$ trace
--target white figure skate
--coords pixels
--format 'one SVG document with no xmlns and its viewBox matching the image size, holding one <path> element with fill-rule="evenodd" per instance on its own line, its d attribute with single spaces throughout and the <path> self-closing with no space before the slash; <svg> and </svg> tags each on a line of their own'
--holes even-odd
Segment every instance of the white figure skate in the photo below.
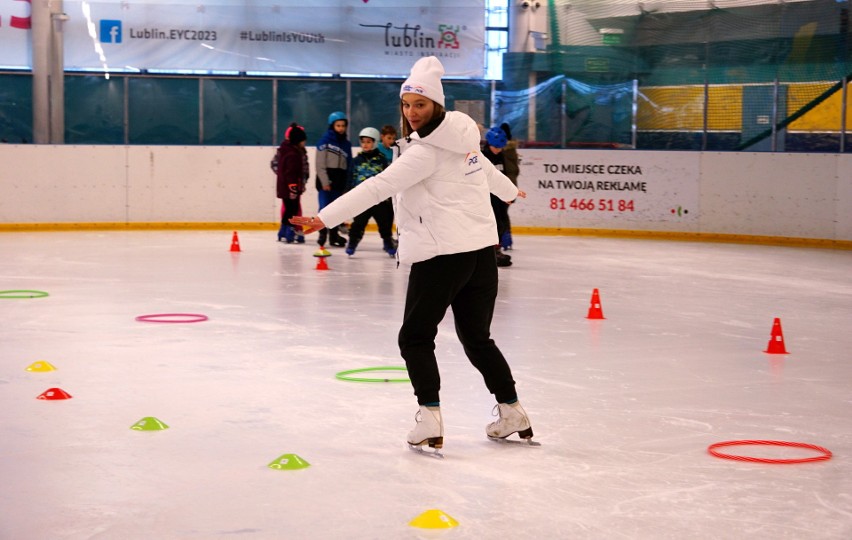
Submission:
<svg viewBox="0 0 852 540">
<path fill-rule="evenodd" d="M 496 442 L 523 444 L 530 446 L 540 446 L 540 443 L 532 441 L 533 431 L 527 414 L 518 401 L 511 404 L 500 403 L 495 406 L 495 409 L 499 415 L 499 420 L 491 423 L 486 427 L 486 433 L 489 439 Z M 506 438 L 517 432 L 521 440 L 511 440 Z"/>
<path fill-rule="evenodd" d="M 415 416 L 416 424 L 414 428 L 408 435 L 407 441 L 410 449 L 414 451 L 431 457 L 440 458 L 444 457 L 439 451 L 443 445 L 443 426 L 441 414 L 439 407 L 433 407 L 421 406 Z M 434 449 L 432 452 L 424 451 L 422 447 L 425 444 Z"/>
</svg>

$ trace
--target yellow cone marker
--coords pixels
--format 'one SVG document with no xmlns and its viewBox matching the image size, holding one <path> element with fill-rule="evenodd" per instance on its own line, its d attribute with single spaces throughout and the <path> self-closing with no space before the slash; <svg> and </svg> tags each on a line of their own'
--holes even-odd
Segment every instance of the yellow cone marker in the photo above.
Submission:
<svg viewBox="0 0 852 540">
<path fill-rule="evenodd" d="M 47 372 L 54 371 L 57 369 L 47 361 L 37 361 L 28 366 L 25 370 L 32 372 Z"/>
<path fill-rule="evenodd" d="M 144 417 L 136 423 L 132 425 L 130 429 L 140 431 L 153 431 L 164 430 L 170 427 L 160 420 L 154 417 Z"/>
<path fill-rule="evenodd" d="M 435 509 L 431 509 L 426 511 L 411 521 L 409 525 L 414 527 L 430 529 L 444 529 L 458 526 L 458 522 L 450 516 L 439 510 Z"/>
<path fill-rule="evenodd" d="M 297 455 L 288 453 L 280 456 L 268 464 L 268 468 L 279 470 L 294 470 L 306 468 L 310 466 L 310 464 Z"/>
</svg>

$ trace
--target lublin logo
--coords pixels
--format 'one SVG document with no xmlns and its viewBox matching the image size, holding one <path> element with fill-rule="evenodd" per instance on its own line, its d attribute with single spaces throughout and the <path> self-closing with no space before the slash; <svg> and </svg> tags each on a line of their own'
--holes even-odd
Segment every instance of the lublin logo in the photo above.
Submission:
<svg viewBox="0 0 852 540">
<path fill-rule="evenodd" d="M 460 49 L 459 33 L 465 28 L 459 25 L 438 24 L 437 32 L 440 37 L 436 39 L 433 34 L 428 34 L 422 31 L 422 27 L 418 25 L 413 26 L 406 22 L 401 26 L 395 26 L 389 22 L 385 24 L 358 24 L 365 28 L 379 28 L 384 30 L 384 46 L 399 49 Z"/>
<path fill-rule="evenodd" d="M 458 35 L 459 35 L 460 28 L 457 24 L 456 26 L 442 24 L 438 26 L 441 37 L 437 47 L 442 48 L 458 49 L 460 46 Z"/>
</svg>

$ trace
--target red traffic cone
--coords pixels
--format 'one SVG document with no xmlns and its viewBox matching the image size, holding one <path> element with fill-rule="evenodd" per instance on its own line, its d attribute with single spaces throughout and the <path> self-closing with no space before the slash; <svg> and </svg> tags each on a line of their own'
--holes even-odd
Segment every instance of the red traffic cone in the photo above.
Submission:
<svg viewBox="0 0 852 540">
<path fill-rule="evenodd" d="M 37 399 L 48 400 L 58 400 L 69 399 L 73 397 L 63 390 L 59 388 L 50 388 L 38 396 L 37 395 Z"/>
<path fill-rule="evenodd" d="M 771 336 L 767 348 L 764 352 L 771 354 L 790 354 L 786 351 L 780 318 L 775 318 L 771 332 Z"/>
<path fill-rule="evenodd" d="M 586 319 L 606 319 L 603 315 L 598 289 L 596 287 L 593 291 L 591 299 L 591 303 Z"/>
<path fill-rule="evenodd" d="M 230 248 L 230 252 L 241 252 L 241 250 L 238 235 L 236 231 L 233 232 L 232 242 Z"/>
<path fill-rule="evenodd" d="M 319 249 L 313 255 L 317 260 L 316 270 L 330 270 L 325 259 L 332 255 L 322 244 Z"/>
</svg>

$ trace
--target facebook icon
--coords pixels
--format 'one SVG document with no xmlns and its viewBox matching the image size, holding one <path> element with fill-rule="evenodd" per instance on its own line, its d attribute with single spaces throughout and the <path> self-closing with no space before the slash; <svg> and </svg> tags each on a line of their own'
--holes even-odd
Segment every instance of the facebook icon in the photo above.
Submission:
<svg viewBox="0 0 852 540">
<path fill-rule="evenodd" d="M 122 43 L 122 22 L 119 20 L 114 20 L 100 19 L 100 42 L 105 43 Z"/>
</svg>

